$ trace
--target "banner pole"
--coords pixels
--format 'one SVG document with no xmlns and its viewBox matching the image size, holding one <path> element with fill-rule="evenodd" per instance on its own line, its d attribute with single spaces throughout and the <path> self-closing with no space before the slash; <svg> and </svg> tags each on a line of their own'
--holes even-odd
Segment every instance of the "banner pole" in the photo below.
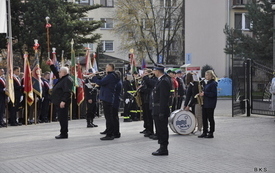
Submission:
<svg viewBox="0 0 275 173">
<path fill-rule="evenodd" d="M 24 95 L 26 95 L 25 98 L 25 125 L 28 125 L 28 120 L 27 122 L 28 117 L 28 113 L 27 115 L 28 111 L 27 108 L 28 110 L 27 105 L 27 94 Z"/>
</svg>

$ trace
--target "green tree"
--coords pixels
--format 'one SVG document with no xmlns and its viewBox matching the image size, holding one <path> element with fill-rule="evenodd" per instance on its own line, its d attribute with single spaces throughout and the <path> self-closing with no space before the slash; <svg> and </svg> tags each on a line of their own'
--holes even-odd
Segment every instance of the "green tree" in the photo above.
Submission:
<svg viewBox="0 0 275 173">
<path fill-rule="evenodd" d="M 76 50 L 82 48 L 82 44 L 87 43 L 93 43 L 102 37 L 98 34 L 93 34 L 94 31 L 100 27 L 102 21 L 91 21 L 81 20 L 81 18 L 84 18 L 89 10 L 92 10 L 100 7 L 102 5 L 85 6 L 74 3 L 71 3 L 58 0 L 31 0 L 27 1 L 15 0 L 11 0 L 12 6 L 12 23 L 13 37 L 15 41 L 14 47 L 14 51 L 21 52 L 22 56 L 24 52 L 23 48 L 27 50 L 31 54 L 35 51 L 31 50 L 34 44 L 34 39 L 38 39 L 40 44 L 41 56 L 45 56 L 47 52 L 47 41 L 46 22 L 45 17 L 50 17 L 49 23 L 53 26 L 49 29 L 50 41 L 50 47 L 54 47 L 57 48 L 57 55 L 60 55 L 62 50 L 66 51 L 65 52 L 65 56 L 69 57 L 71 45 L 70 44 L 71 39 L 74 39 L 74 47 Z"/>
<path fill-rule="evenodd" d="M 256 60 L 259 60 L 264 63 L 268 65 L 272 64 L 272 52 L 273 40 L 272 42 L 273 34 L 273 14 L 270 2 L 267 0 L 263 0 L 259 2 L 252 1 L 246 5 L 246 9 L 248 10 L 247 17 L 250 20 L 251 24 L 250 32 L 252 33 L 252 37 L 246 34 L 242 33 L 242 31 L 237 29 L 229 28 L 226 24 L 224 31 L 226 35 L 227 39 L 227 45 L 226 43 L 225 53 L 233 55 L 234 57 L 249 58 Z"/>
</svg>

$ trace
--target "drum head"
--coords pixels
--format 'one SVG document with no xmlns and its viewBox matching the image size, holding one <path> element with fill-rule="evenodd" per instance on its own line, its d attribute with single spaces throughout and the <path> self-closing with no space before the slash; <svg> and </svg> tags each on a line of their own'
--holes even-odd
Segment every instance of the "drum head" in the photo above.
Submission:
<svg viewBox="0 0 275 173">
<path fill-rule="evenodd" d="M 191 112 L 183 110 L 177 110 L 173 112 L 172 111 L 169 121 L 169 125 L 173 132 L 183 135 L 185 135 L 189 134 L 194 131 L 196 125 L 196 121 L 195 117 Z"/>
</svg>

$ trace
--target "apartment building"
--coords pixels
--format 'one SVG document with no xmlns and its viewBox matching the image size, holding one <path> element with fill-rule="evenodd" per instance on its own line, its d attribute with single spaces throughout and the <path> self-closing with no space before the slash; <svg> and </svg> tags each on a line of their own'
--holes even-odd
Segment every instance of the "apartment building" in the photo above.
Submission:
<svg viewBox="0 0 275 173">
<path fill-rule="evenodd" d="M 226 45 L 226 37 L 223 31 L 227 23 L 231 28 L 239 29 L 243 32 L 249 34 L 250 22 L 247 18 L 246 15 L 245 5 L 252 0 L 209 0 L 205 1 L 199 0 L 185 0 L 185 11 L 185 51 L 189 58 L 191 57 L 191 64 L 197 66 L 203 66 L 207 64 L 213 67 L 216 73 L 219 77 L 229 76 L 229 72 L 231 61 L 231 57 L 223 52 Z"/>
</svg>

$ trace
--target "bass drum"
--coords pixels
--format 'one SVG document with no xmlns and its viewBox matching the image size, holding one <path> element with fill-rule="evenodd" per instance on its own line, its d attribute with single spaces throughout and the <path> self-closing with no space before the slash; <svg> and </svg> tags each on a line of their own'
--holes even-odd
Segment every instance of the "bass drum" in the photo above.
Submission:
<svg viewBox="0 0 275 173">
<path fill-rule="evenodd" d="M 172 131 L 179 134 L 183 135 L 187 135 L 194 131 L 194 130 L 196 126 L 196 121 L 195 116 L 189 111 L 187 111 L 180 109 L 172 112 L 168 120 L 169 121 L 169 125 Z"/>
</svg>

